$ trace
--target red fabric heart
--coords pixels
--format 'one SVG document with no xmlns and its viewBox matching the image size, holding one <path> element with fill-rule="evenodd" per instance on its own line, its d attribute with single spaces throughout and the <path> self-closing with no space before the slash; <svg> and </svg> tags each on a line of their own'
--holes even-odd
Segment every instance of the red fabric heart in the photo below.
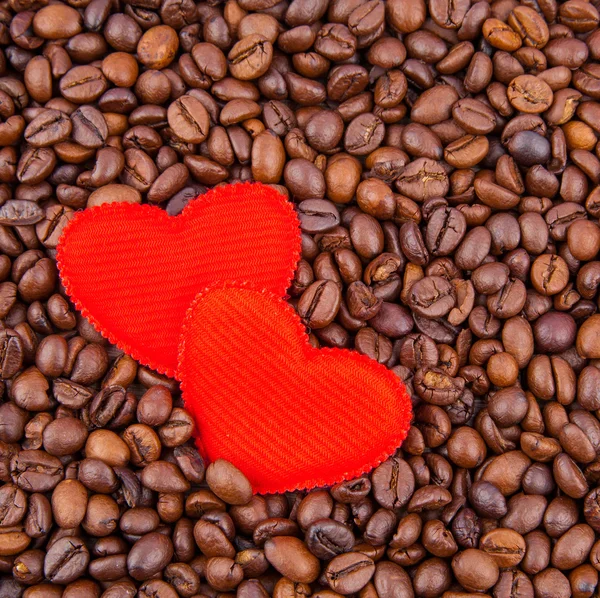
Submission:
<svg viewBox="0 0 600 598">
<path fill-rule="evenodd" d="M 248 281 L 279 296 L 285 296 L 300 254 L 300 235 L 297 217 L 290 202 L 281 194 L 266 185 L 245 183 L 216 188 L 190 203 L 178 217 L 171 217 L 159 207 L 121 203 L 100 206 L 78 213 L 65 230 L 58 247 L 57 260 L 63 285 L 76 306 L 104 336 L 140 362 L 170 376 L 176 376 L 178 342 L 185 313 L 197 293 L 217 281 L 234 280 Z"/>
<path fill-rule="evenodd" d="M 245 473 L 257 493 L 274 493 L 329 485 L 358 476 L 374 467 L 393 453 L 407 435 L 411 417 L 411 401 L 402 382 L 382 365 L 361 354 L 346 350 L 312 348 L 298 314 L 278 296 L 239 285 L 225 284 L 199 294 L 186 315 L 180 343 L 179 367 L 184 401 L 197 422 L 199 446 L 209 460 L 223 458 L 230 461 Z"/>
</svg>

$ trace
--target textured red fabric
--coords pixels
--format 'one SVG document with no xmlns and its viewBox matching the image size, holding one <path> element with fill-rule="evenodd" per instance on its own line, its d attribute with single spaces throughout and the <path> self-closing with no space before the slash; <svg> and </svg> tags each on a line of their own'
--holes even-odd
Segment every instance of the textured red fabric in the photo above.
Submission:
<svg viewBox="0 0 600 598">
<path fill-rule="evenodd" d="M 178 339 L 185 312 L 198 292 L 217 281 L 234 280 L 248 281 L 279 296 L 285 296 L 300 254 L 300 236 L 298 220 L 291 203 L 281 194 L 266 185 L 246 183 L 219 187 L 191 202 L 178 217 L 170 217 L 159 207 L 120 203 L 99 206 L 79 213 L 66 228 L 58 247 L 57 260 L 63 285 L 76 306 L 104 336 L 140 362 L 170 376 L 176 376 Z"/>
<path fill-rule="evenodd" d="M 224 457 L 243 471 L 257 493 L 273 493 L 333 484 L 365 473 L 392 454 L 406 437 L 411 417 L 411 402 L 404 386 L 397 376 L 375 361 L 356 352 L 329 348 L 317 350 L 310 345 L 304 326 L 295 311 L 280 297 L 241 285 L 224 284 L 199 294 L 186 315 L 180 343 L 179 368 L 185 405 L 197 423 L 199 447 L 209 460 Z"/>
</svg>

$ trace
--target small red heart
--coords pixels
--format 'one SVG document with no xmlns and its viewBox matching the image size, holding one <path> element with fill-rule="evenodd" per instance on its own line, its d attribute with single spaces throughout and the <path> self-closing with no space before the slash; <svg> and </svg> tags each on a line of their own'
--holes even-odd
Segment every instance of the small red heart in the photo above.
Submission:
<svg viewBox="0 0 600 598">
<path fill-rule="evenodd" d="M 63 285 L 76 306 L 106 338 L 142 363 L 170 376 L 176 375 L 178 342 L 185 313 L 198 292 L 218 281 L 233 280 L 248 281 L 279 296 L 285 296 L 300 254 L 300 235 L 297 217 L 290 202 L 281 194 L 266 185 L 245 183 L 216 188 L 194 200 L 175 218 L 158 207 L 122 203 L 104 205 L 80 212 L 67 227 L 58 247 L 57 259 Z"/>
<path fill-rule="evenodd" d="M 186 314 L 180 345 L 179 366 L 184 402 L 196 419 L 200 447 L 209 460 L 222 458 L 230 461 L 245 473 L 257 493 L 274 493 L 329 485 L 364 474 L 392 454 L 406 437 L 411 417 L 411 401 L 400 379 L 376 361 L 353 351 L 327 348 L 318 350 L 310 346 L 304 326 L 293 308 L 277 296 L 240 285 L 224 284 L 199 294 Z"/>
</svg>

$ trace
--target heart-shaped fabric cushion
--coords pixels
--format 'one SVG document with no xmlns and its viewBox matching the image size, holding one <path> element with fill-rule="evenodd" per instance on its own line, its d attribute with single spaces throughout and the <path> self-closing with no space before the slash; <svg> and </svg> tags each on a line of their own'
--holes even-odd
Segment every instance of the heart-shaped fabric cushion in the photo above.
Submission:
<svg viewBox="0 0 600 598">
<path fill-rule="evenodd" d="M 63 285 L 76 306 L 104 336 L 140 362 L 170 376 L 176 376 L 178 342 L 185 313 L 197 293 L 218 281 L 235 280 L 248 281 L 279 296 L 285 296 L 300 254 L 300 234 L 298 220 L 291 203 L 281 194 L 266 185 L 244 183 L 215 188 L 192 202 L 175 218 L 158 207 L 123 203 L 103 205 L 78 213 L 65 230 L 58 247 L 57 260 Z"/>
<path fill-rule="evenodd" d="M 274 493 L 329 485 L 364 474 L 392 454 L 406 437 L 411 417 L 411 401 L 400 379 L 374 360 L 353 351 L 327 348 L 318 350 L 310 346 L 304 326 L 295 311 L 279 297 L 242 286 L 222 285 L 199 294 L 186 315 L 180 345 L 179 367 L 184 401 L 197 422 L 199 447 L 209 460 L 221 458 L 231 461 L 248 477 L 256 493 Z"/>
</svg>

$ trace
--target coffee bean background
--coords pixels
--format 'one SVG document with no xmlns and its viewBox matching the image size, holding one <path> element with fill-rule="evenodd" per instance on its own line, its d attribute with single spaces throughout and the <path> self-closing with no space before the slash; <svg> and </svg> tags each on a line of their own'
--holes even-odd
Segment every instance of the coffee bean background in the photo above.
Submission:
<svg viewBox="0 0 600 598">
<path fill-rule="evenodd" d="M 0 0 L 0 598 L 309 598 L 473 598 L 590 598 L 597 595 L 600 566 L 600 258 L 600 38 L 598 0 L 208 0 Z M 274 185 L 296 204 L 302 231 L 302 254 L 289 299 L 305 323 L 313 345 L 356 349 L 392 369 L 412 392 L 415 422 L 400 451 L 367 475 L 329 488 L 277 496 L 254 496 L 244 475 L 225 461 L 207 465 L 193 443 L 194 422 L 183 407 L 178 387 L 107 344 L 69 303 L 58 279 L 54 249 L 74 211 L 116 201 L 157 204 L 174 216 L 193 198 L 218 184 L 252 180 Z"/>
</svg>

